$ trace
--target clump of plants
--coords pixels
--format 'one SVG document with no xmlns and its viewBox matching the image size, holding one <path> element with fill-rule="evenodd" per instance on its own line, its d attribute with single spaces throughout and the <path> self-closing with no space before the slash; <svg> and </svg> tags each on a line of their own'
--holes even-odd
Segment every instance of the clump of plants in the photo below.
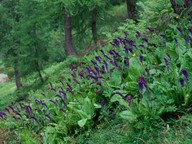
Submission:
<svg viewBox="0 0 192 144">
<path fill-rule="evenodd" d="M 30 92 L 30 98 L 22 102 L 13 102 L 0 113 L 0 118 L 5 125 L 12 126 L 18 130 L 24 127 L 42 136 L 43 143 L 56 143 L 68 141 L 68 136 L 77 135 L 94 126 L 101 121 L 103 121 L 107 118 L 119 117 L 131 123 L 136 123 L 136 128 L 143 128 L 142 123 L 157 120 L 161 118 L 165 118 L 166 114 L 170 114 L 176 116 L 181 115 L 180 110 L 184 110 L 189 107 L 192 100 L 192 62 L 192 51 L 191 47 L 192 37 L 192 25 L 190 22 L 187 27 L 178 27 L 170 24 L 170 28 L 158 35 L 151 37 L 138 31 L 133 35 L 125 31 L 124 34 L 114 39 L 104 48 L 83 58 L 81 67 L 76 64 L 71 64 L 69 73 L 56 83 L 50 82 L 46 90 L 42 92 Z"/>
</svg>

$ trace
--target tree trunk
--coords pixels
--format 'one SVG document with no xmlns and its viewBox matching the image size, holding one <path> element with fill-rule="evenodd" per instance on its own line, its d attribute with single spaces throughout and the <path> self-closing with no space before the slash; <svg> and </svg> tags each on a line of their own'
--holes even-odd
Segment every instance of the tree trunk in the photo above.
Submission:
<svg viewBox="0 0 192 144">
<path fill-rule="evenodd" d="M 39 64 L 36 60 L 35 64 L 36 66 L 36 71 L 37 71 L 40 79 L 43 84 L 44 81 L 43 76 L 42 76 Z"/>
<path fill-rule="evenodd" d="M 14 62 L 14 71 L 15 81 L 17 89 L 18 91 L 22 86 L 22 85 L 20 77 L 18 67 L 17 69 L 18 62 L 16 59 Z"/>
<path fill-rule="evenodd" d="M 67 55 L 75 55 L 75 51 L 73 47 L 72 36 L 72 30 L 71 21 L 71 17 L 65 9 L 64 15 L 65 21 L 65 43 L 66 51 Z"/>
<path fill-rule="evenodd" d="M 133 20 L 136 21 L 137 20 L 136 15 L 136 0 L 126 0 L 127 6 L 127 8 L 128 18 Z"/>
<path fill-rule="evenodd" d="M 92 33 L 93 39 L 95 44 L 97 45 L 97 10 L 95 7 L 92 12 Z"/>
</svg>

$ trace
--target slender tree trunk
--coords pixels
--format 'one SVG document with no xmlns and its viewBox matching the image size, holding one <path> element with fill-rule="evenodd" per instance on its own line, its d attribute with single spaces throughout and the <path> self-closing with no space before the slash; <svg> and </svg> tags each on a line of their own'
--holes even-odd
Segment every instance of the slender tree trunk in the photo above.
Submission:
<svg viewBox="0 0 192 144">
<path fill-rule="evenodd" d="M 18 55 L 17 54 L 14 50 L 10 53 L 12 53 L 14 58 L 15 58 L 14 63 L 14 71 L 15 81 L 17 89 L 18 90 L 22 87 L 21 78 L 20 77 L 20 73 L 18 69 Z M 16 13 L 15 19 L 18 23 L 20 20 L 20 16 L 17 14 Z M 20 45 L 20 41 L 18 40 L 16 40 L 16 44 L 19 45 Z"/>
<path fill-rule="evenodd" d="M 43 76 L 42 76 L 39 64 L 36 60 L 35 64 L 36 66 L 36 71 L 37 71 L 40 79 L 43 84 L 44 81 Z"/>
<path fill-rule="evenodd" d="M 17 69 L 18 62 L 16 59 L 14 62 L 14 69 L 15 83 L 18 91 L 21 87 L 22 87 L 22 85 L 19 72 L 18 67 Z"/>
<path fill-rule="evenodd" d="M 136 13 L 136 0 L 126 0 L 127 6 L 127 10 L 128 18 L 133 20 L 136 21 L 137 20 L 136 15 L 137 11 Z"/>
<path fill-rule="evenodd" d="M 93 39 L 95 44 L 97 45 L 97 10 L 95 7 L 92 12 L 92 33 Z"/>
<path fill-rule="evenodd" d="M 75 51 L 73 47 L 72 36 L 72 30 L 71 21 L 71 17 L 65 9 L 64 15 L 65 21 L 65 44 L 67 55 L 75 55 Z"/>
</svg>

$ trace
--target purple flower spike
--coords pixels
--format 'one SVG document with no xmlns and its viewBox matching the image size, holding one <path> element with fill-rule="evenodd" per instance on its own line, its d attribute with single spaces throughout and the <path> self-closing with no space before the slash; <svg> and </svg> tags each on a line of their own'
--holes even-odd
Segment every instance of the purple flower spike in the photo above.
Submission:
<svg viewBox="0 0 192 144">
<path fill-rule="evenodd" d="M 139 56 L 139 60 L 142 64 L 143 58 L 143 56 Z"/>
<path fill-rule="evenodd" d="M 103 98 L 100 103 L 102 107 L 106 104 L 106 102 Z"/>
<path fill-rule="evenodd" d="M 36 117 L 35 116 L 31 116 L 31 119 L 35 120 L 36 123 L 38 123 L 38 121 Z"/>
<path fill-rule="evenodd" d="M 46 117 L 50 120 L 51 120 L 51 118 L 50 114 L 45 114 Z"/>
<path fill-rule="evenodd" d="M 141 33 L 140 32 L 136 32 L 136 37 L 137 39 L 141 37 Z"/>
<path fill-rule="evenodd" d="M 144 37 L 141 39 L 146 42 L 147 44 L 148 42 L 148 38 Z"/>
<path fill-rule="evenodd" d="M 102 94 L 102 90 L 98 90 L 97 89 L 96 94 Z"/>
<path fill-rule="evenodd" d="M 107 71 L 108 69 L 108 65 L 106 61 L 104 61 L 104 64 Z"/>
<path fill-rule="evenodd" d="M 97 62 L 93 60 L 91 60 L 91 61 L 93 65 L 97 65 Z"/>
<path fill-rule="evenodd" d="M 186 44 L 188 44 L 190 43 L 190 38 L 188 36 L 185 38 Z"/>
<path fill-rule="evenodd" d="M 10 113 L 9 109 L 7 108 L 4 109 L 9 113 Z"/>
<path fill-rule="evenodd" d="M 54 100 L 50 99 L 49 101 L 51 102 L 55 105 L 57 105 L 57 104 Z"/>
<path fill-rule="evenodd" d="M 179 80 L 181 87 L 184 87 L 184 80 L 185 79 L 181 78 Z"/>
<path fill-rule="evenodd" d="M 99 62 L 101 63 L 101 59 L 103 59 L 99 56 L 96 56 L 95 59 Z"/>
<path fill-rule="evenodd" d="M 179 27 L 177 27 L 177 29 L 182 35 L 183 33 L 183 32 L 181 28 Z"/>
<path fill-rule="evenodd" d="M 66 112 L 66 110 L 64 108 L 60 108 L 60 110 L 64 112 L 65 114 Z"/>
<path fill-rule="evenodd" d="M 182 72 L 186 79 L 186 82 L 190 81 L 189 80 L 189 75 L 187 70 L 183 68 L 182 71 Z"/>
<path fill-rule="evenodd" d="M 166 54 L 171 61 L 171 57 L 169 53 L 166 53 Z"/>
<path fill-rule="evenodd" d="M 125 64 L 128 68 L 129 66 L 129 58 L 127 56 L 125 60 Z"/>
<path fill-rule="evenodd" d="M 124 96 L 121 92 L 117 91 L 114 93 L 117 94 L 121 96 L 121 97 L 125 97 Z"/>
<path fill-rule="evenodd" d="M 177 38 L 174 38 L 174 41 L 176 45 L 178 45 L 178 41 Z"/>
<path fill-rule="evenodd" d="M 146 81 L 144 77 L 142 75 L 140 78 L 139 76 L 138 84 L 139 90 L 142 95 L 143 90 L 144 86 L 148 92 L 148 86 Z"/>
<path fill-rule="evenodd" d="M 129 53 L 129 49 L 126 47 L 124 47 L 126 55 L 127 54 Z"/>
<path fill-rule="evenodd" d="M 126 98 L 126 102 L 129 103 L 131 102 L 132 98 L 131 94 L 130 96 L 129 94 Z"/>
<path fill-rule="evenodd" d="M 126 32 L 124 32 L 125 38 L 128 38 L 128 33 Z"/>
<path fill-rule="evenodd" d="M 169 64 L 169 60 L 168 62 L 167 58 L 164 58 L 165 63 L 167 71 L 169 71 L 170 67 Z"/>
</svg>

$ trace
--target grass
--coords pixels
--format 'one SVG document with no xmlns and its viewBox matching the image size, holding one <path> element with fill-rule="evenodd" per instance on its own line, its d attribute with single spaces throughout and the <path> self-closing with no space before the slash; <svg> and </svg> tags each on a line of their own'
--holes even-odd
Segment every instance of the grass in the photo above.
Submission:
<svg viewBox="0 0 192 144">
<path fill-rule="evenodd" d="M 97 126 L 98 127 L 94 130 L 88 131 L 85 133 L 72 140 L 71 139 L 71 143 L 87 144 L 116 144 L 114 143 L 123 144 L 176 144 L 190 144 L 192 140 L 192 115 L 190 114 L 184 116 L 179 120 L 174 119 L 166 121 L 160 121 L 157 123 L 150 123 L 150 122 L 145 125 L 145 128 L 139 129 L 135 128 L 135 124 L 129 124 L 128 122 L 117 119 L 109 121 L 110 122 L 105 122 Z"/>
<path fill-rule="evenodd" d="M 1 110 L 6 106 L 16 99 L 14 92 L 15 92 L 16 88 L 15 84 L 12 82 L 7 82 L 9 83 L 1 84 L 0 85 L 0 110 Z"/>
</svg>

